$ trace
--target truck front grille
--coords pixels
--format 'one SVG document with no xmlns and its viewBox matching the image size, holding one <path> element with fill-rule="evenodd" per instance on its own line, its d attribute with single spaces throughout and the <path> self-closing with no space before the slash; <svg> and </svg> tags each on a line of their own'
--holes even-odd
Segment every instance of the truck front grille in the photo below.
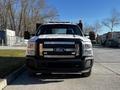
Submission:
<svg viewBox="0 0 120 90">
<path fill-rule="evenodd" d="M 79 40 L 71 39 L 41 39 L 37 42 L 39 42 L 38 45 L 39 43 L 38 47 L 39 46 L 38 50 L 39 56 L 41 56 L 40 53 L 41 55 L 40 44 L 43 44 L 42 55 L 42 57 L 47 58 L 74 58 L 80 56 L 76 53 L 81 53 L 81 45 L 81 44 Z M 78 48 L 80 50 L 77 50 L 77 47 L 78 45 L 80 48 Z"/>
<path fill-rule="evenodd" d="M 46 41 L 48 42 L 44 42 L 43 45 L 43 57 L 46 58 L 74 58 L 75 56 L 75 42 L 66 42 L 60 41 L 62 42 L 58 41 L 60 42 L 56 41 L 57 42 L 53 41 L 50 41 L 52 42 Z"/>
</svg>

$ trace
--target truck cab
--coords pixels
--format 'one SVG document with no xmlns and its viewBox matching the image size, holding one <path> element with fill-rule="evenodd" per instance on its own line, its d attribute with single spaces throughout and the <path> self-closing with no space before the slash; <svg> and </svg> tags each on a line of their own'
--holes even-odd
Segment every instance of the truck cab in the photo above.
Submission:
<svg viewBox="0 0 120 90">
<path fill-rule="evenodd" d="M 74 73 L 78 72 L 81 73 L 81 76 L 86 77 L 90 76 L 92 67 L 93 65 L 93 53 L 91 41 L 87 38 L 84 35 L 82 31 L 78 25 L 70 23 L 45 23 L 41 25 L 40 25 L 37 30 L 35 36 L 34 36 L 29 39 L 26 54 L 26 65 L 30 74 L 43 73 L 64 73 L 62 72 L 69 73 Z"/>
</svg>

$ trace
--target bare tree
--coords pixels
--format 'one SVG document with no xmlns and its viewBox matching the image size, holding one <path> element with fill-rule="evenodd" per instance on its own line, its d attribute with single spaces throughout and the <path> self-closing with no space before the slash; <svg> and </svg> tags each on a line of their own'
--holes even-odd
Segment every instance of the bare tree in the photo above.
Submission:
<svg viewBox="0 0 120 90">
<path fill-rule="evenodd" d="M 84 33 L 90 36 L 90 38 L 93 38 L 95 39 L 98 34 L 101 30 L 102 26 L 100 22 L 96 21 L 95 23 L 91 25 L 85 24 L 84 27 Z M 94 39 L 90 39 L 92 40 Z"/>
<path fill-rule="evenodd" d="M 110 17 L 103 20 L 102 22 L 104 26 L 108 27 L 111 31 L 112 33 L 114 29 L 114 28 L 120 24 L 120 13 L 116 10 L 114 9 L 112 12 Z"/>
<path fill-rule="evenodd" d="M 94 31 L 94 29 L 93 25 L 91 25 L 85 24 L 84 27 L 84 33 L 88 34 L 89 32 Z"/>
<path fill-rule="evenodd" d="M 9 28 L 15 31 L 16 31 L 16 35 L 22 36 L 24 31 L 29 30 L 27 31 L 34 32 L 35 30 L 36 23 L 42 23 L 48 20 L 54 20 L 57 15 L 57 10 L 54 8 L 48 7 L 48 6 L 45 1 L 46 0 L 0 0 L 0 24 L 3 23 L 1 24 L 7 27 L 5 28 Z"/>
<path fill-rule="evenodd" d="M 93 25 L 93 31 L 97 34 L 101 32 L 102 24 L 98 21 L 96 21 Z"/>
<path fill-rule="evenodd" d="M 7 0 L 7 4 L 6 5 L 7 9 L 7 13 L 8 15 L 11 28 L 12 29 L 15 31 L 16 31 L 16 27 L 15 18 L 15 12 L 14 5 L 16 1 L 17 0 Z"/>
<path fill-rule="evenodd" d="M 6 4 L 6 0 L 0 0 L 0 27 L 1 29 L 0 30 L 5 30 L 5 29 L 7 26 L 7 17 L 6 19 L 7 15 Z"/>
</svg>

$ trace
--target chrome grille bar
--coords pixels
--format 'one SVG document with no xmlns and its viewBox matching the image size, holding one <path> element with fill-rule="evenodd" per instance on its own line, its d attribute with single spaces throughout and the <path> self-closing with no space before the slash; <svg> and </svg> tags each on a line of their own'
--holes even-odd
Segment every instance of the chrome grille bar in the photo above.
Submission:
<svg viewBox="0 0 120 90">
<path fill-rule="evenodd" d="M 75 49 L 73 48 L 65 48 L 64 50 L 68 52 L 71 51 L 75 51 Z M 54 49 L 52 48 L 44 48 L 43 51 L 54 51 Z"/>
<path fill-rule="evenodd" d="M 67 44 L 74 45 L 76 43 L 74 42 L 44 42 L 44 44 Z"/>
<path fill-rule="evenodd" d="M 44 55 L 45 58 L 74 58 L 76 56 L 72 55 Z"/>
</svg>

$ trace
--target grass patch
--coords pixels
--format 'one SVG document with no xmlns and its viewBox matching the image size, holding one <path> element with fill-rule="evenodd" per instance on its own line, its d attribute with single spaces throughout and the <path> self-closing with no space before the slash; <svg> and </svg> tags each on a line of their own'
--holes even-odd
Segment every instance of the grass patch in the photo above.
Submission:
<svg viewBox="0 0 120 90">
<path fill-rule="evenodd" d="M 0 50 L 0 78 L 3 78 L 8 75 L 12 72 L 14 71 L 23 65 L 24 65 L 25 61 L 25 50 Z"/>
<path fill-rule="evenodd" d="M 25 50 L 0 50 L 0 57 L 25 57 Z"/>
</svg>

